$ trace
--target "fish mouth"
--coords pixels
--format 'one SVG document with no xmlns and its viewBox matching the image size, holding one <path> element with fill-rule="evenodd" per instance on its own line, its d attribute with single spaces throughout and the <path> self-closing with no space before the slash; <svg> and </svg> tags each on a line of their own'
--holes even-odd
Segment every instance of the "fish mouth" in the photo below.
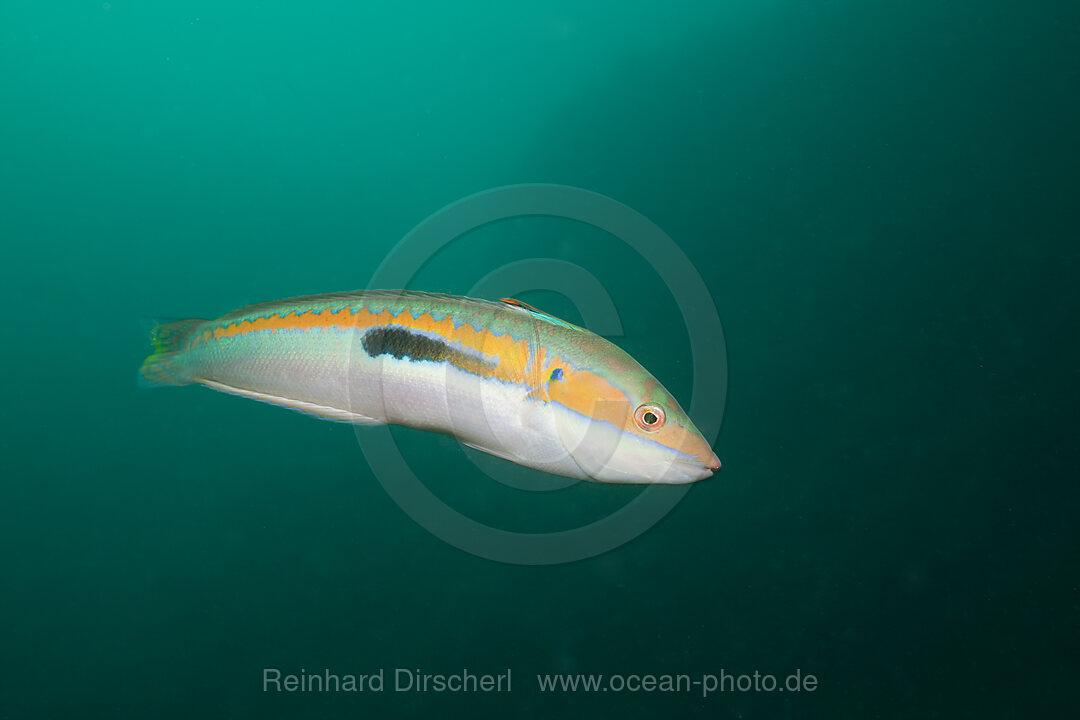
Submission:
<svg viewBox="0 0 1080 720">
<path fill-rule="evenodd" d="M 710 477 L 721 468 L 720 460 L 711 452 L 709 456 L 701 457 L 695 457 L 684 460 L 674 460 L 660 482 L 671 484 L 685 484 L 697 482 Z"/>
<path fill-rule="evenodd" d="M 721 469 L 721 462 L 717 455 L 711 449 L 696 455 L 685 456 L 677 460 L 678 463 L 695 467 L 715 472 Z"/>
<path fill-rule="evenodd" d="M 715 452 L 710 451 L 703 457 L 694 458 L 697 460 L 701 467 L 710 471 L 710 473 L 715 473 L 721 469 L 721 462 Z"/>
</svg>

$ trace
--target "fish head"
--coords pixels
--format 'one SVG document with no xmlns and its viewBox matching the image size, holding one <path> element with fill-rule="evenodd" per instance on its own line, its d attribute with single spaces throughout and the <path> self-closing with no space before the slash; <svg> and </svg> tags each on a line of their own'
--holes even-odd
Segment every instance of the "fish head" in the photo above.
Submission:
<svg viewBox="0 0 1080 720">
<path fill-rule="evenodd" d="M 708 442 L 675 399 L 651 373 L 615 345 L 597 336 L 591 336 L 587 350 L 574 359 L 558 358 L 547 370 L 546 393 L 559 443 L 586 477 L 599 482 L 684 484 L 705 479 L 720 469 L 720 461 Z"/>
</svg>

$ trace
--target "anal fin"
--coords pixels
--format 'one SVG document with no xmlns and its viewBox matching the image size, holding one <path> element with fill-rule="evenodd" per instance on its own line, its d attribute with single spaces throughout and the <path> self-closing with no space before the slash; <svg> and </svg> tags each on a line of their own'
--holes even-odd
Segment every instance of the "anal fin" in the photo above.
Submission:
<svg viewBox="0 0 1080 720">
<path fill-rule="evenodd" d="M 290 398 L 282 397 L 227 385 L 219 382 L 203 379 L 194 379 L 198 383 L 215 390 L 291 409 L 328 420 L 360 425 L 382 425 L 386 422 L 343 409 Z"/>
</svg>

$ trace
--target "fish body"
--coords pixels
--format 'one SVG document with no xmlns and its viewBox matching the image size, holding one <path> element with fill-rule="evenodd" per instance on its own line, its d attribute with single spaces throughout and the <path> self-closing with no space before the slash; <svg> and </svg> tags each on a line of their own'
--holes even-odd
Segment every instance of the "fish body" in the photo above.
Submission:
<svg viewBox="0 0 1080 720">
<path fill-rule="evenodd" d="M 363 291 L 291 299 L 247 307 L 214 320 L 188 320 L 156 326 L 150 333 L 156 350 L 141 366 L 142 377 L 155 384 L 197 384 L 333 420 L 361 424 L 396 424 L 452 435 L 465 444 L 516 463 L 558 475 L 605 482 L 687 483 L 709 477 L 721 463 L 677 402 L 650 373 L 617 346 L 592 333 L 514 300 L 492 301 L 408 291 Z"/>
</svg>

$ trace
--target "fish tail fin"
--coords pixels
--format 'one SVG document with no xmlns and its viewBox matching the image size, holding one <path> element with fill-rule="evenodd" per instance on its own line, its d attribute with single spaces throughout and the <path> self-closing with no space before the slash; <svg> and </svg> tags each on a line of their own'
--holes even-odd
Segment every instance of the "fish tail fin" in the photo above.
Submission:
<svg viewBox="0 0 1080 720">
<path fill-rule="evenodd" d="M 139 371 L 139 385 L 144 388 L 168 385 L 182 385 L 191 384 L 192 380 L 182 369 L 178 360 L 187 347 L 188 341 L 199 326 L 206 321 L 200 319 L 170 320 L 144 320 L 144 325 L 149 326 L 149 336 L 154 349 L 152 354 L 145 359 Z"/>
</svg>

